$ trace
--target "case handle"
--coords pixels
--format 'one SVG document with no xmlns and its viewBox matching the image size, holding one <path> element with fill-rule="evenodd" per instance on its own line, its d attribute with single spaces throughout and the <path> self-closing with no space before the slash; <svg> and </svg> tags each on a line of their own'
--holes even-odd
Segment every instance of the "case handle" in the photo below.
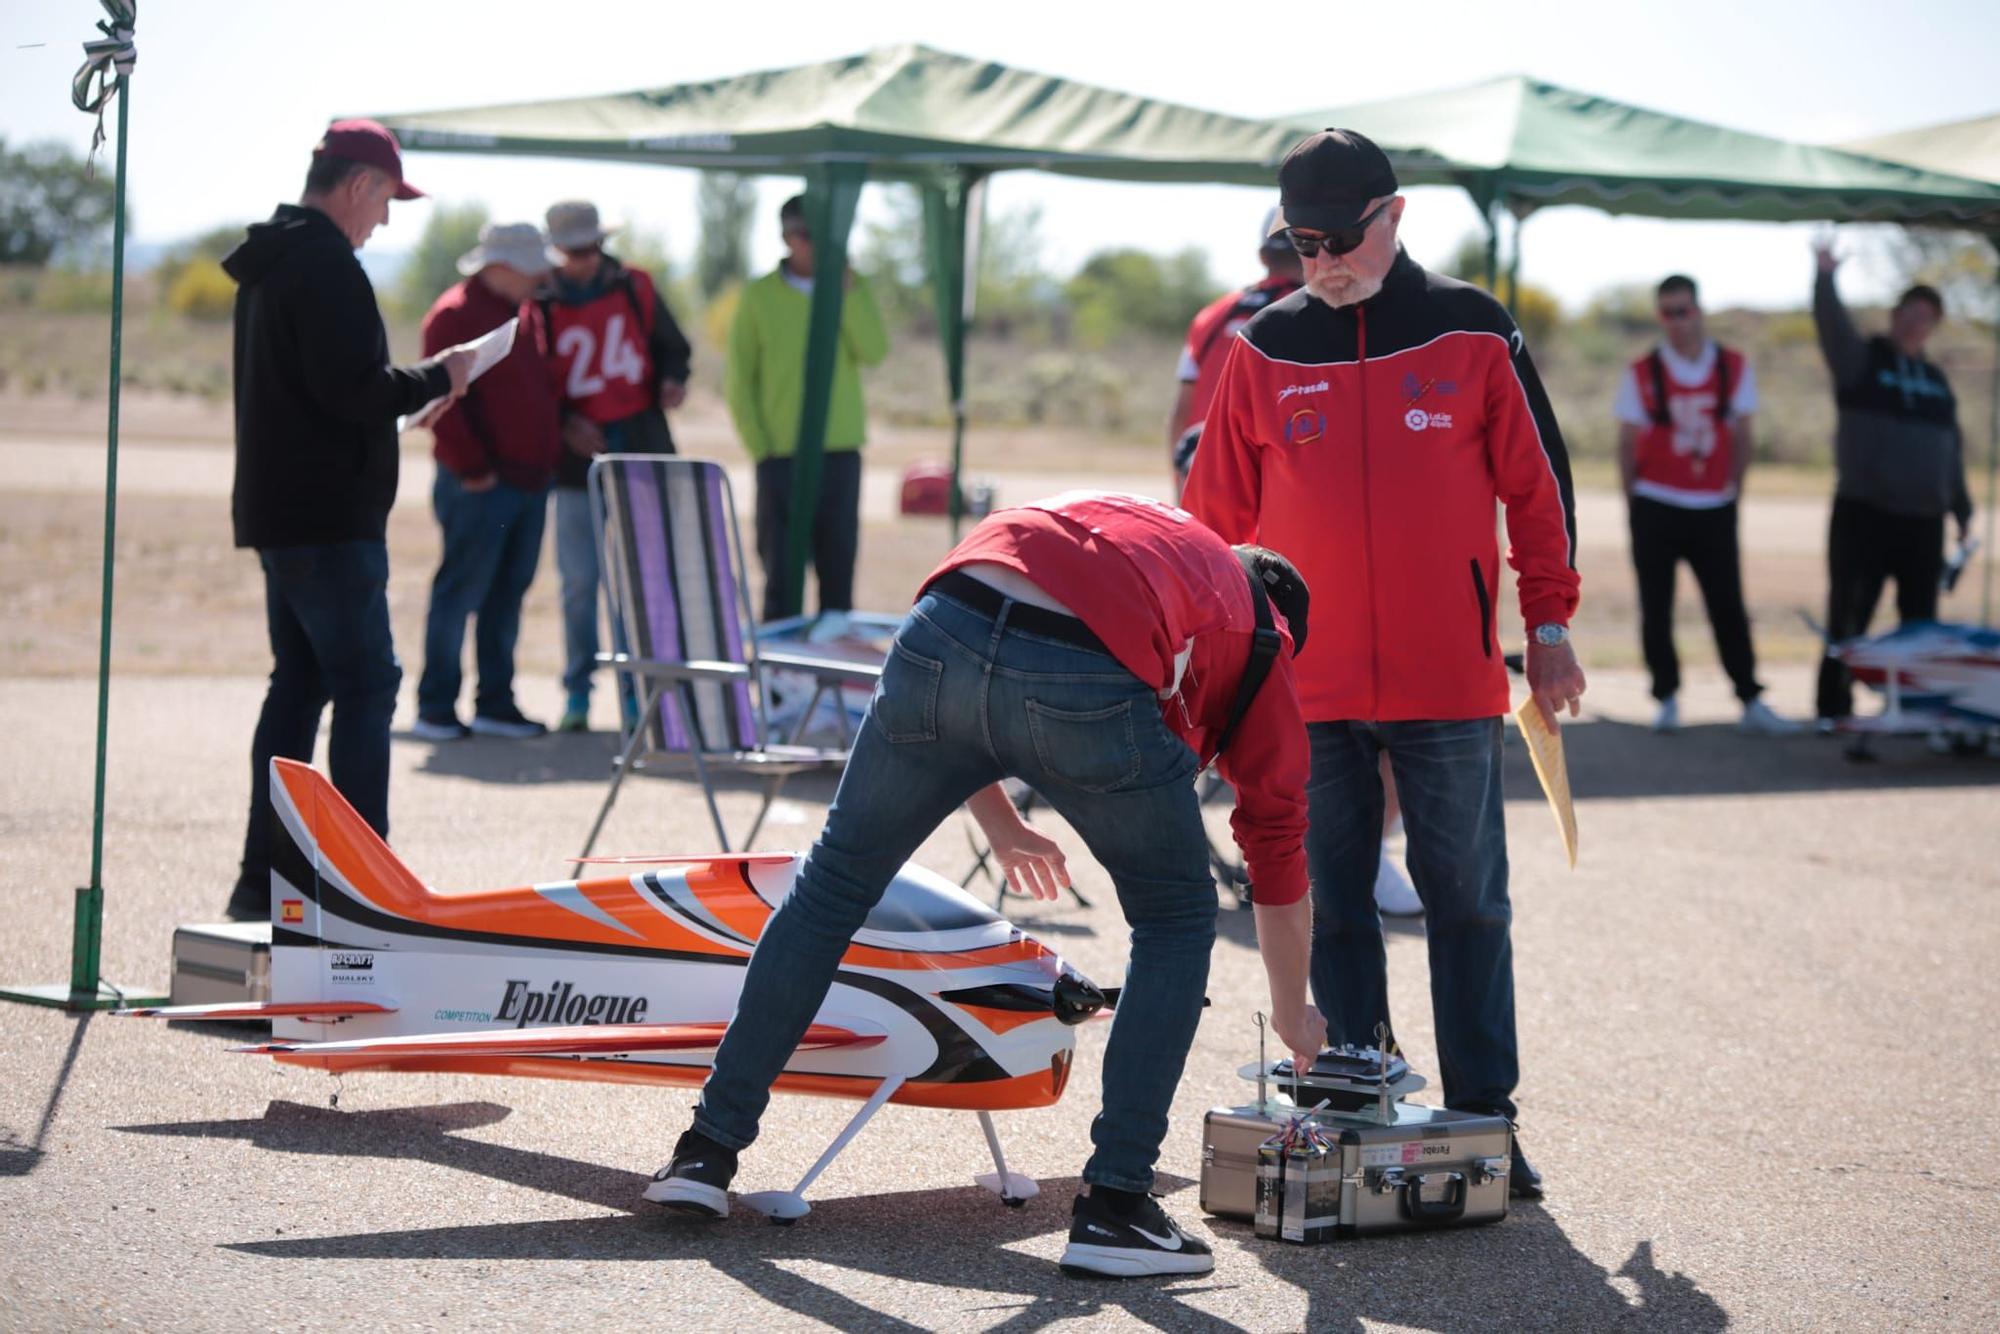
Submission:
<svg viewBox="0 0 2000 1334">
<path fill-rule="evenodd" d="M 1405 1178 L 1401 1183 L 1400 1208 L 1405 1218 L 1421 1225 L 1439 1225 L 1457 1220 L 1464 1214 L 1468 1196 L 1467 1181 L 1464 1172 L 1452 1172 L 1425 1174 Z M 1422 1193 L 1425 1186 L 1441 1176 L 1450 1184 L 1444 1198 L 1432 1201 L 1425 1200 Z"/>
</svg>

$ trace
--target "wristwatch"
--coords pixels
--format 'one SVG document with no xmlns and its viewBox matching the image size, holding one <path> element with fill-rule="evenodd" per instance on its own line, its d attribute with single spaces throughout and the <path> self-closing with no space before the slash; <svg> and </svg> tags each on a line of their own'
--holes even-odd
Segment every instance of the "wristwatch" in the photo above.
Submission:
<svg viewBox="0 0 2000 1334">
<path fill-rule="evenodd" d="M 1569 642 L 1570 635 L 1568 626 L 1557 623 L 1544 623 L 1533 628 L 1533 639 L 1539 644 L 1546 647 L 1558 646 Z"/>
</svg>

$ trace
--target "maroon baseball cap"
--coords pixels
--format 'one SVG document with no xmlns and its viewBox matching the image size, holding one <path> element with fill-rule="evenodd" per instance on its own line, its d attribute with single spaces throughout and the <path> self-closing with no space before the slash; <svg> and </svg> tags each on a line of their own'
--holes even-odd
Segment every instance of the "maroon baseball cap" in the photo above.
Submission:
<svg viewBox="0 0 2000 1334">
<path fill-rule="evenodd" d="M 407 200 L 425 197 L 424 192 L 407 182 L 403 174 L 400 145 L 393 133 L 379 122 L 363 118 L 337 120 L 329 125 L 313 152 L 314 157 L 330 156 L 360 163 L 383 171 L 399 183 L 393 198 Z"/>
</svg>

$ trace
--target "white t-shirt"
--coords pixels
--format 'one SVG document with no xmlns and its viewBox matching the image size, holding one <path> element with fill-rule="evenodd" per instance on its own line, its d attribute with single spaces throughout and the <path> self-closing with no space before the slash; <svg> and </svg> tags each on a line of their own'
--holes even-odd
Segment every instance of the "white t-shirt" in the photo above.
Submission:
<svg viewBox="0 0 2000 1334">
<path fill-rule="evenodd" d="M 1693 359 L 1682 358 L 1670 344 L 1659 344 L 1664 372 L 1673 383 L 1686 388 L 1706 383 L 1713 373 L 1719 346 L 1712 338 L 1706 341 L 1699 356 Z M 1721 507 L 1737 499 L 1734 486 L 1715 492 L 1694 493 L 1656 486 L 1642 479 L 1634 484 L 1634 493 L 1683 508 Z M 1654 424 L 1645 408 L 1637 377 L 1638 367 L 1628 366 L 1622 375 L 1612 408 L 1616 421 L 1645 430 Z M 1759 402 L 1754 367 L 1746 356 L 1741 362 L 1741 380 L 1729 387 L 1730 421 L 1741 421 L 1755 412 Z"/>
</svg>

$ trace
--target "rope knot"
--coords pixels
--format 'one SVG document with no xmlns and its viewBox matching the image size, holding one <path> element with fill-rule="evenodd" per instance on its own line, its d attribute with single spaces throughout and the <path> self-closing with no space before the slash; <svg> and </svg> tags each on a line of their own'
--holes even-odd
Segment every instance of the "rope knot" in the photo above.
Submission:
<svg viewBox="0 0 2000 1334">
<path fill-rule="evenodd" d="M 72 98 L 78 110 L 96 116 L 97 122 L 90 149 L 89 162 L 94 166 L 95 153 L 105 140 L 104 113 L 110 101 L 133 71 L 137 56 L 134 38 L 137 0 L 100 0 L 109 17 L 95 25 L 105 36 L 83 43 L 86 60 L 73 79 Z"/>
</svg>

